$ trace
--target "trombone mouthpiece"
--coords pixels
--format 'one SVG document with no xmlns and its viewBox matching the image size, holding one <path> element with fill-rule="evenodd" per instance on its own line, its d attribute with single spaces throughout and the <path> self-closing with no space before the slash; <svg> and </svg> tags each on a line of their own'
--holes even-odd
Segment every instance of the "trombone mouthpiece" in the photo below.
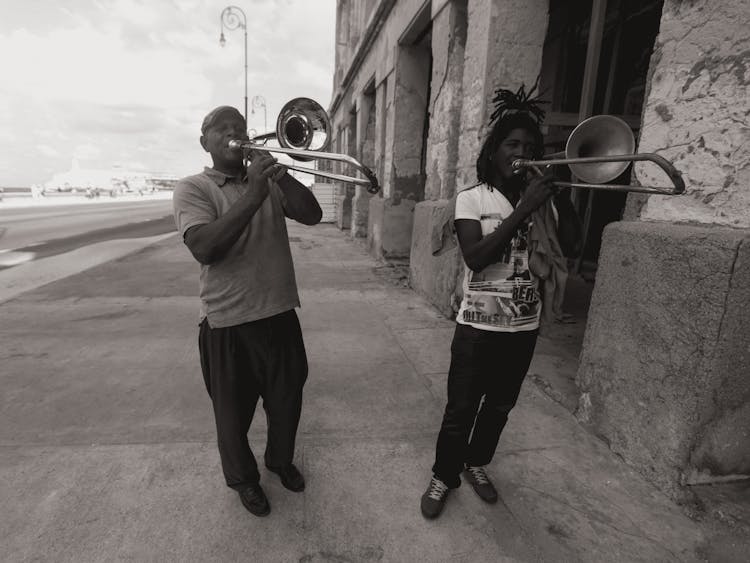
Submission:
<svg viewBox="0 0 750 563">
<path fill-rule="evenodd" d="M 231 148 L 242 148 L 243 141 L 237 140 L 230 140 L 228 143 L 228 147 Z"/>
<path fill-rule="evenodd" d="M 512 162 L 511 166 L 513 171 L 513 174 L 521 174 L 525 172 L 524 167 L 523 169 L 524 163 L 523 159 L 517 159 Z"/>
</svg>

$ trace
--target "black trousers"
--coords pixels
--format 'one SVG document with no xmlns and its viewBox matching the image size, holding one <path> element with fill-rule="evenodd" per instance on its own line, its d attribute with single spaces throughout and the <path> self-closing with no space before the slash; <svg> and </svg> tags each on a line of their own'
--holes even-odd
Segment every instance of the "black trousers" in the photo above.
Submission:
<svg viewBox="0 0 750 563">
<path fill-rule="evenodd" d="M 293 462 L 296 435 L 301 412 L 303 386 L 307 378 L 308 366 L 300 325 L 295 311 L 291 310 L 275 316 L 231 327 L 211 329 L 206 320 L 200 324 L 199 345 L 201 365 L 207 390 L 212 401 L 216 422 L 218 446 L 223 470 L 227 485 L 238 490 L 259 482 L 260 477 L 256 460 L 248 442 L 247 436 L 258 399 L 262 398 L 268 424 L 268 434 L 264 459 L 268 467 L 279 468 Z"/>
<path fill-rule="evenodd" d="M 502 431 L 507 421 L 508 414 L 515 405 L 532 358 L 537 338 L 537 331 L 525 331 L 513 333 L 494 332 L 476 329 L 470 326 L 457 324 L 451 347 L 451 361 L 448 378 L 448 398 L 436 448 L 436 458 L 432 469 L 434 474 L 451 489 L 460 486 L 460 474 L 465 464 L 475 466 L 487 465 L 493 458 Z"/>
</svg>

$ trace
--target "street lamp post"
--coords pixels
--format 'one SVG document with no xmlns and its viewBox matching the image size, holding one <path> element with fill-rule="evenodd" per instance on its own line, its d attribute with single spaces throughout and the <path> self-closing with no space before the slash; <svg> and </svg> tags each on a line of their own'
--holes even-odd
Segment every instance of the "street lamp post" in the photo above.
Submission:
<svg viewBox="0 0 750 563">
<path fill-rule="evenodd" d="M 252 112 L 254 115 L 256 107 L 262 107 L 264 111 L 264 133 L 268 133 L 267 124 L 267 118 L 266 101 L 264 97 L 259 95 L 255 95 L 252 100 Z"/>
<path fill-rule="evenodd" d="M 220 21 L 221 25 L 220 45 L 223 47 L 226 42 L 223 31 L 224 29 L 233 30 L 240 28 L 244 29 L 244 73 L 245 82 L 244 113 L 245 121 L 247 125 L 248 98 L 247 93 L 248 76 L 247 53 L 247 20 L 244 11 L 238 7 L 234 6 L 227 6 L 221 13 Z"/>
</svg>

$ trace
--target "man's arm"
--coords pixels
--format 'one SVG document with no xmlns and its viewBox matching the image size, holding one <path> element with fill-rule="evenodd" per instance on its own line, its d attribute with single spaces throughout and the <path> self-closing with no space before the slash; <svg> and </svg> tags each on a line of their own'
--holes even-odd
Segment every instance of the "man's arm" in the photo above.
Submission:
<svg viewBox="0 0 750 563">
<path fill-rule="evenodd" d="M 276 181 L 284 197 L 284 206 L 285 214 L 292 219 L 306 225 L 314 225 L 320 222 L 322 215 L 322 210 L 312 191 L 297 180 L 288 173 L 284 173 L 281 177 L 276 179 Z"/>
<path fill-rule="evenodd" d="M 189 227 L 184 236 L 184 242 L 198 262 L 204 265 L 210 265 L 220 260 L 235 243 L 254 215 L 263 203 L 263 199 L 245 195 L 233 204 L 227 213 L 210 223 Z"/>
<path fill-rule="evenodd" d="M 469 219 L 456 219 L 454 223 L 460 246 L 466 265 L 473 271 L 480 272 L 489 265 L 498 261 L 520 226 L 527 217 L 553 194 L 552 176 L 544 176 L 532 180 L 514 211 L 502 221 L 496 230 L 486 236 L 482 236 L 480 221 Z"/>
<path fill-rule="evenodd" d="M 267 154 L 255 159 L 247 169 L 248 189 L 230 208 L 227 213 L 208 223 L 191 227 L 184 233 L 184 242 L 198 262 L 205 265 L 209 265 L 222 259 L 237 240 L 252 218 L 263 203 L 269 192 L 268 179 L 274 172 L 275 159 Z"/>
<path fill-rule="evenodd" d="M 516 208 L 513 213 L 503 220 L 497 229 L 486 236 L 482 237 L 481 225 L 480 221 L 471 219 L 456 219 L 454 223 L 461 250 L 465 263 L 472 271 L 480 272 L 489 265 L 498 261 L 504 250 L 511 241 L 515 233 L 525 218 L 524 214 Z"/>
</svg>

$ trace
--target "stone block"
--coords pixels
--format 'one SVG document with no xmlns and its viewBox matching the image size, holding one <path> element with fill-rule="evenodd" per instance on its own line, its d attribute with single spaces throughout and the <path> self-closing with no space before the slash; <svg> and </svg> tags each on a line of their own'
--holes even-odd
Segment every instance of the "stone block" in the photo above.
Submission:
<svg viewBox="0 0 750 563">
<path fill-rule="evenodd" d="M 715 350 L 713 376 L 718 378 L 714 401 L 716 406 L 697 440 L 690 459 L 691 474 L 687 476 L 687 482 L 700 482 L 720 476 L 750 475 L 750 318 L 748 314 L 750 303 L 750 246 L 746 237 L 739 246 L 733 266 L 732 276 L 726 295 L 726 305 Z"/>
<path fill-rule="evenodd" d="M 432 233 L 438 222 L 442 212 L 448 204 L 448 200 L 419 202 L 415 208 L 410 257 L 410 278 L 412 288 L 424 296 L 444 315 L 449 318 L 454 317 L 459 303 L 458 295 L 460 292 L 459 277 L 462 273 L 462 262 L 457 245 L 435 257 L 432 253 Z"/>
<path fill-rule="evenodd" d="M 371 198 L 370 203 L 370 209 L 368 221 L 368 250 L 373 256 L 383 259 L 399 259 L 408 258 L 410 250 L 414 211 L 416 202 L 410 199 L 390 198 Z"/>
<path fill-rule="evenodd" d="M 701 480 L 718 480 L 737 474 L 750 475 L 750 442 L 747 438 L 750 427 L 750 360 L 750 333 L 747 312 L 750 297 L 750 234 L 748 230 L 652 222 L 617 222 L 605 228 L 600 259 L 576 382 L 581 392 L 577 416 L 610 444 L 611 449 L 667 493 L 676 493 L 678 485 Z"/>
<path fill-rule="evenodd" d="M 347 195 L 336 196 L 336 224 L 339 229 L 345 230 L 350 228 L 352 219 L 352 198 Z"/>
<path fill-rule="evenodd" d="M 368 228 L 369 202 L 372 196 L 367 191 L 364 187 L 358 186 L 351 203 L 352 214 L 351 215 L 351 229 L 350 234 L 352 237 L 361 238 L 367 237 Z"/>
<path fill-rule="evenodd" d="M 370 254 L 377 258 L 382 258 L 382 254 L 380 250 L 382 247 L 382 233 L 383 223 L 384 201 L 384 197 L 372 197 L 369 202 L 367 241 L 367 249 Z"/>
</svg>

